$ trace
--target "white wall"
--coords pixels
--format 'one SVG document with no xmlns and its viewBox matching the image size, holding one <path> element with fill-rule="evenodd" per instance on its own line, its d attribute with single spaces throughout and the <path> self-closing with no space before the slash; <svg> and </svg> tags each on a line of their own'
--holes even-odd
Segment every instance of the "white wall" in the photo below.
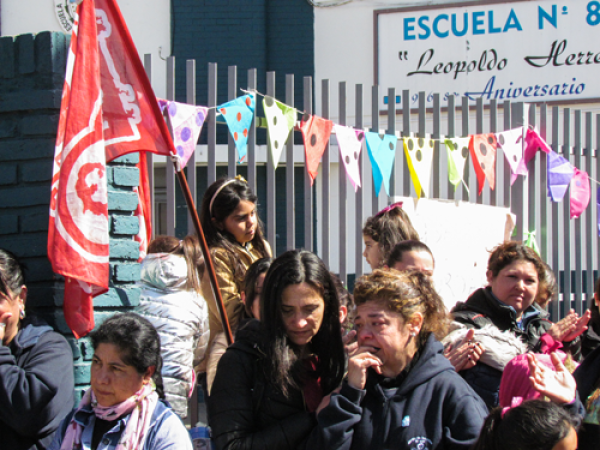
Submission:
<svg viewBox="0 0 600 450">
<path fill-rule="evenodd" d="M 164 98 L 166 89 L 166 64 L 159 56 L 159 47 L 162 47 L 162 53 L 163 57 L 169 56 L 171 47 L 171 29 L 170 0 L 119 0 L 117 1 L 142 60 L 144 54 L 152 54 L 153 61 L 152 82 L 156 95 Z M 43 31 L 63 31 L 54 12 L 54 0 L 1 0 L 1 21 L 0 28 L 3 36 L 14 36 L 29 33 L 37 33 Z"/>
</svg>

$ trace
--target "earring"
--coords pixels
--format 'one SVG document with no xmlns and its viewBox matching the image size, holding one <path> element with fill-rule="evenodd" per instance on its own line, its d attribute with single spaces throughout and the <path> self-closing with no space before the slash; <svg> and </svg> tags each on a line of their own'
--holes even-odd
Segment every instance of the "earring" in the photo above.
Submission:
<svg viewBox="0 0 600 450">
<path fill-rule="evenodd" d="M 412 332 L 411 331 L 410 336 L 414 338 L 415 336 L 416 338 L 416 333 L 414 332 Z"/>
<path fill-rule="evenodd" d="M 22 309 L 21 308 L 19 315 L 19 316 L 22 321 L 25 317 L 25 311 Z"/>
</svg>

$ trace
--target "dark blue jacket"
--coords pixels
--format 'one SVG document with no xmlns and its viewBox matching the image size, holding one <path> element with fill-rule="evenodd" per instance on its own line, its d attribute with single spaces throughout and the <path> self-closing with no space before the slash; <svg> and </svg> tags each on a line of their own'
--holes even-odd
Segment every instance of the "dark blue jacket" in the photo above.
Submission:
<svg viewBox="0 0 600 450">
<path fill-rule="evenodd" d="M 53 435 L 62 420 L 74 406 L 73 353 L 64 336 L 52 331 L 51 327 L 42 323 L 29 321 L 22 328 L 7 347 L 0 344 L 0 448 L 9 450 L 38 450 L 47 448 L 52 440 Z"/>
<path fill-rule="evenodd" d="M 418 359 L 399 386 L 394 388 L 384 388 L 381 384 L 382 378 L 369 368 L 365 390 L 353 389 L 345 381 L 339 394 L 332 394 L 330 404 L 320 412 L 317 418 L 318 425 L 309 438 L 306 449 L 347 449 L 366 450 L 397 449 L 416 450 L 469 449 L 476 441 L 488 411 L 482 400 L 455 371 L 443 354 L 443 346 L 430 335 Z"/>
</svg>

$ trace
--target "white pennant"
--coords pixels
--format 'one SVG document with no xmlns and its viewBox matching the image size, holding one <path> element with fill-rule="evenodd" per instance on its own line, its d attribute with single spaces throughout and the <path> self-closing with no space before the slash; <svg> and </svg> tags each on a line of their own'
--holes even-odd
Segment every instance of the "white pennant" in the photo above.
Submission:
<svg viewBox="0 0 600 450">
<path fill-rule="evenodd" d="M 359 169 L 359 159 L 362 146 L 362 141 L 358 139 L 356 130 L 352 128 L 335 124 L 334 127 L 335 132 L 341 157 L 348 177 L 352 183 L 355 191 L 356 192 L 361 185 Z"/>
</svg>

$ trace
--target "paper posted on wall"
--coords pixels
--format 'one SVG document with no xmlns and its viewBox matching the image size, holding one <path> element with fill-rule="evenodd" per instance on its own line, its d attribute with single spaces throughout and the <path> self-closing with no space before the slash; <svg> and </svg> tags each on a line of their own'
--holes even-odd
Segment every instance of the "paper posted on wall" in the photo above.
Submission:
<svg viewBox="0 0 600 450">
<path fill-rule="evenodd" d="M 409 197 L 393 197 L 392 202 L 402 201 L 404 209 L 409 216 L 422 241 L 426 243 L 432 251 L 435 260 L 434 281 L 437 290 L 449 311 L 459 301 L 465 301 L 472 292 L 486 284 L 486 270 L 490 252 L 496 246 L 505 240 L 509 240 L 517 219 L 507 208 L 476 204 L 459 201 L 428 199 L 417 199 Z"/>
</svg>

